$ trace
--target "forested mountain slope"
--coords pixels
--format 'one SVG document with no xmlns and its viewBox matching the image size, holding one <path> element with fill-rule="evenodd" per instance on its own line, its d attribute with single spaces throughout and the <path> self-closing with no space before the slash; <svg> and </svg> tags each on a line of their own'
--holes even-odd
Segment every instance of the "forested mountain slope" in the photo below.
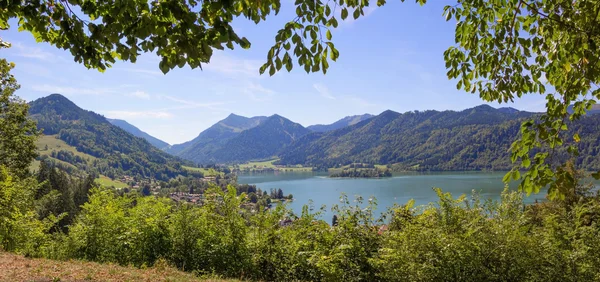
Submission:
<svg viewBox="0 0 600 282">
<path fill-rule="evenodd" d="M 230 114 L 228 117 L 218 122 L 209 128 L 200 133 L 198 137 L 182 144 L 174 145 L 166 151 L 196 163 L 204 163 L 211 162 L 215 152 L 221 148 L 228 141 L 238 135 L 243 131 L 257 126 L 268 118 L 264 116 L 258 116 L 249 118 L 233 114 Z"/>
<path fill-rule="evenodd" d="M 230 140 L 223 146 L 217 150 L 212 154 L 211 159 L 216 162 L 241 162 L 260 159 L 270 158 L 277 155 L 277 153 L 287 146 L 301 137 L 311 132 L 311 131 L 298 124 L 278 115 L 273 115 L 268 118 L 258 126 L 244 131 L 234 138 Z"/>
<path fill-rule="evenodd" d="M 427 170 L 504 170 L 510 168 L 510 145 L 518 137 L 521 121 L 532 117 L 536 114 L 507 108 L 495 109 L 486 105 L 460 111 L 437 111 L 409 112 L 402 114 L 391 111 L 387 111 L 373 118 L 345 128 L 325 133 L 312 133 L 295 142 L 281 152 L 279 164 L 300 164 L 323 167 L 330 167 L 356 162 L 380 164 L 396 164 L 402 169 Z M 585 136 L 579 144 L 582 153 L 577 163 L 590 168 L 600 168 L 600 160 L 597 159 L 599 140 L 600 115 L 594 115 L 572 125 L 572 130 Z"/>
<path fill-rule="evenodd" d="M 38 99 L 30 103 L 30 116 L 37 121 L 38 127 L 46 135 L 55 135 L 61 140 L 74 147 L 80 152 L 90 155 L 97 158 L 91 161 L 84 159 L 85 164 L 81 164 L 77 167 L 84 167 L 95 172 L 106 175 L 112 178 L 125 174 L 133 176 L 148 177 L 164 180 L 180 175 L 185 175 L 189 173 L 181 168 L 182 161 L 158 149 L 145 140 L 137 137 L 112 124 L 102 116 L 93 112 L 82 109 L 60 94 L 52 94 L 52 95 Z M 63 161 L 69 162 L 77 166 L 78 159 L 65 158 Z M 63 152 L 66 157 L 70 152 Z"/>
</svg>

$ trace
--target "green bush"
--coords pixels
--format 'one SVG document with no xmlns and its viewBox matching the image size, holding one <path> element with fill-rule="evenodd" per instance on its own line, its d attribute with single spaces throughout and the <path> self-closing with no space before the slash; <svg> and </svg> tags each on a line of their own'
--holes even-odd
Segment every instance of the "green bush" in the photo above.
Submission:
<svg viewBox="0 0 600 282">
<path fill-rule="evenodd" d="M 321 218 L 323 209 L 314 212 L 306 205 L 300 214 L 295 214 L 282 204 L 268 210 L 261 207 L 242 208 L 248 199 L 244 193 L 238 196 L 234 188 L 211 187 L 205 193 L 206 199 L 201 206 L 174 202 L 169 199 L 117 193 L 107 189 L 94 188 L 67 233 L 49 231 L 60 219 L 52 214 L 41 221 L 36 213 L 33 197 L 37 183 L 33 180 L 15 180 L 3 169 L 0 181 L 0 204 L 4 207 L 0 212 L 0 240 L 4 249 L 31 255 L 65 259 L 80 259 L 146 267 L 162 260 L 181 269 L 205 276 L 238 278 L 263 281 L 600 281 L 600 199 L 578 187 L 570 190 L 578 196 L 524 206 L 522 194 L 505 190 L 500 201 L 481 200 L 478 195 L 454 197 L 437 189 L 439 200 L 426 206 L 414 207 L 414 201 L 392 208 L 381 218 L 375 218 L 376 202 L 373 198 L 365 203 L 358 197 L 353 204 L 345 195 L 332 210 L 337 217 L 337 225 L 331 226 Z"/>
</svg>

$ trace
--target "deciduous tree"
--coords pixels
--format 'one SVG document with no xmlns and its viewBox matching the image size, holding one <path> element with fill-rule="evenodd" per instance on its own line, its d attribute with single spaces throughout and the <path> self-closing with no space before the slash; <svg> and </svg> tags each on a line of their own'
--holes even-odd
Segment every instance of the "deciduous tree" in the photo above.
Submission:
<svg viewBox="0 0 600 282">
<path fill-rule="evenodd" d="M 23 176 L 27 174 L 30 163 L 36 155 L 35 148 L 35 143 L 38 133 L 35 122 L 28 118 L 28 106 L 26 102 L 14 96 L 14 92 L 20 88 L 14 76 L 10 74 L 10 70 L 15 66 L 4 59 L 0 59 L 0 165 L 6 166 L 12 174 Z"/>
</svg>

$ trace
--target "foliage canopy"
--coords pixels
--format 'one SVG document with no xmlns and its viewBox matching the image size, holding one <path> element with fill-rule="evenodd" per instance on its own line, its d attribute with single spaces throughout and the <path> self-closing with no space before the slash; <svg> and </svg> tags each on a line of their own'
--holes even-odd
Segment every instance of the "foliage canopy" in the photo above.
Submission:
<svg viewBox="0 0 600 282">
<path fill-rule="evenodd" d="M 38 133 L 35 122 L 28 118 L 28 106 L 26 102 L 13 95 L 20 87 L 13 75 L 10 74 L 10 70 L 14 67 L 14 63 L 10 63 L 4 59 L 0 59 L 0 166 L 6 166 L 11 172 L 21 176 L 26 175 L 32 159 L 36 156 L 35 148 L 35 143 Z"/>
</svg>

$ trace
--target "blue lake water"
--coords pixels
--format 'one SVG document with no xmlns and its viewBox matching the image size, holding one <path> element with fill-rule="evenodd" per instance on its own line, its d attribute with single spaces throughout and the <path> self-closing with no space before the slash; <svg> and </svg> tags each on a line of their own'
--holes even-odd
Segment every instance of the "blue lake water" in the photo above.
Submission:
<svg viewBox="0 0 600 282">
<path fill-rule="evenodd" d="M 431 173 L 409 173 L 397 174 L 393 177 L 377 179 L 351 178 L 329 178 L 326 173 L 302 172 L 286 172 L 272 173 L 244 174 L 238 176 L 238 183 L 254 184 L 263 190 L 277 189 L 281 188 L 285 194 L 293 194 L 294 200 L 288 206 L 298 214 L 301 210 L 303 205 L 308 204 L 311 199 L 316 209 L 326 204 L 328 212 L 324 214 L 323 219 L 328 220 L 332 215 L 330 211 L 331 206 L 340 203 L 339 198 L 344 192 L 352 201 L 356 195 L 361 196 L 365 199 L 376 197 L 378 204 L 378 213 L 386 210 L 395 204 L 401 205 L 414 198 L 416 205 L 424 205 L 438 200 L 436 193 L 432 188 L 439 187 L 445 192 L 450 192 L 455 197 L 463 194 L 470 195 L 476 190 L 482 198 L 499 199 L 504 187 L 502 180 L 504 173 L 500 172 L 453 172 Z M 538 194 L 533 194 L 523 200 L 527 203 L 532 203 L 536 200 L 544 200 L 546 195 L 545 191 Z M 518 182 L 513 182 L 508 186 L 513 190 L 518 187 Z"/>
</svg>

